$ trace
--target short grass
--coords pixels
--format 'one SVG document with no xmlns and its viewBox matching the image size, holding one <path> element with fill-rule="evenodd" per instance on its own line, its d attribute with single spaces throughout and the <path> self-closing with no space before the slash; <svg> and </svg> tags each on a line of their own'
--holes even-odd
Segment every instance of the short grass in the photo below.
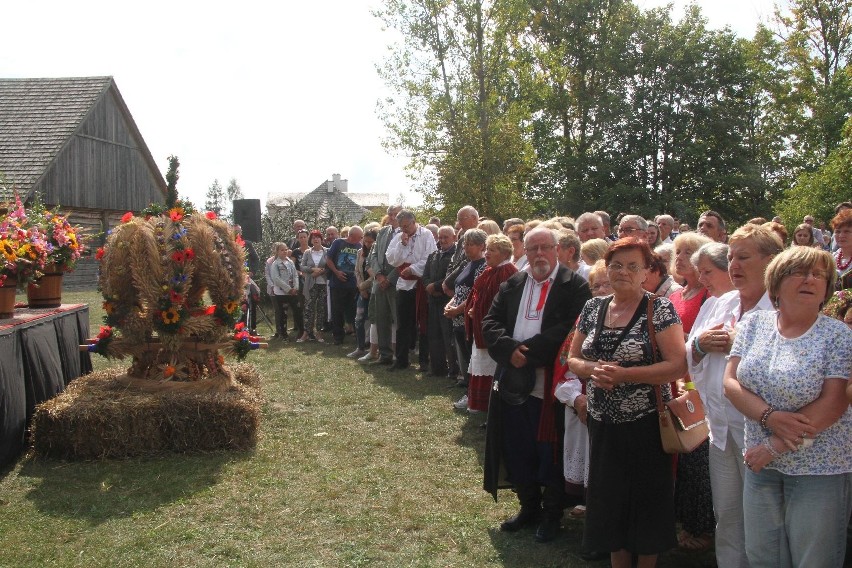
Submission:
<svg viewBox="0 0 852 568">
<path fill-rule="evenodd" d="M 383 367 L 363 366 L 343 356 L 352 349 L 351 338 L 344 347 L 313 343 L 279 345 L 249 357 L 262 373 L 266 398 L 260 443 L 254 452 L 164 456 L 156 458 L 86 462 L 61 462 L 25 456 L 0 476 L 0 566 L 259 566 L 469 566 L 560 567 L 591 566 L 578 558 L 583 523 L 565 518 L 563 535 L 551 544 L 535 544 L 531 530 L 511 535 L 498 531 L 499 522 L 516 511 L 514 494 L 503 491 L 497 504 L 481 488 L 481 467 L 484 441 L 483 418 L 452 410 L 451 402 L 463 393 L 443 379 L 425 378 L 413 371 L 389 374 Z M 697 567 L 715 566 L 711 554 L 692 555 L 674 552 L 662 558 L 660 566 Z M 97 293 L 65 293 L 64 301 L 90 303 L 92 331 L 96 332 L 102 313 Z M 94 362 L 98 368 L 111 364 L 101 359 Z"/>
</svg>

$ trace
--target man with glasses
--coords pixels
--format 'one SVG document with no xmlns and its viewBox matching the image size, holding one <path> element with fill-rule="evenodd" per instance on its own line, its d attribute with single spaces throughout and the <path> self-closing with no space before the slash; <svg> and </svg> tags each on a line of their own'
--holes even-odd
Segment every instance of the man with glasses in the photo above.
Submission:
<svg viewBox="0 0 852 568">
<path fill-rule="evenodd" d="M 642 216 L 629 214 L 622 217 L 618 227 L 618 238 L 632 237 L 637 238 L 646 242 L 648 239 L 647 229 L 648 225 L 646 221 Z"/>
<path fill-rule="evenodd" d="M 530 231 L 523 240 L 529 265 L 502 284 L 482 327 L 490 356 L 498 363 L 494 391 L 490 399 L 487 427 L 484 473 L 484 488 L 497 498 L 497 488 L 507 481 L 514 486 L 520 503 L 520 512 L 501 524 L 501 530 L 511 532 L 540 523 L 535 537 L 540 543 L 552 540 L 558 535 L 564 504 L 564 488 L 562 439 L 557 433 L 556 424 L 564 422 L 563 407 L 554 403 L 552 366 L 559 349 L 591 294 L 588 285 L 582 277 L 557 262 L 557 238 L 554 231 L 540 227 Z M 501 479 L 501 465 L 505 467 L 506 479 Z"/>
<path fill-rule="evenodd" d="M 395 354 L 396 360 L 390 370 L 405 369 L 409 367 L 409 351 L 413 346 L 413 340 L 416 336 L 416 288 L 417 282 L 423 274 L 428 257 L 436 248 L 435 239 L 431 232 L 417 224 L 414 214 L 407 210 L 401 210 L 397 216 L 400 232 L 396 234 L 388 247 L 386 255 L 388 262 L 398 269 L 399 278 L 396 285 L 397 295 L 397 328 Z"/>
</svg>

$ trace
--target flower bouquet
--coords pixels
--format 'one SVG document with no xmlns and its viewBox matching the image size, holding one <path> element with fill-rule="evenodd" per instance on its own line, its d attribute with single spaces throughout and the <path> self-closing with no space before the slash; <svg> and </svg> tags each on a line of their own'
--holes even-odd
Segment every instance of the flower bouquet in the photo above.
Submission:
<svg viewBox="0 0 852 568">
<path fill-rule="evenodd" d="M 36 280 L 41 276 L 48 258 L 49 249 L 47 237 L 38 223 L 33 223 L 17 195 L 15 206 L 6 216 L 0 218 L 0 251 L 3 256 L 3 265 L 0 271 L 0 285 L 6 285 L 7 281 L 14 280 L 19 287 Z"/>
<path fill-rule="evenodd" d="M 72 272 L 85 249 L 85 237 L 81 228 L 70 224 L 66 215 L 60 214 L 58 206 L 53 212 L 46 209 L 37 195 L 29 212 L 29 218 L 33 225 L 38 227 L 46 242 L 47 248 L 47 264 L 54 264 L 62 272 Z"/>
</svg>

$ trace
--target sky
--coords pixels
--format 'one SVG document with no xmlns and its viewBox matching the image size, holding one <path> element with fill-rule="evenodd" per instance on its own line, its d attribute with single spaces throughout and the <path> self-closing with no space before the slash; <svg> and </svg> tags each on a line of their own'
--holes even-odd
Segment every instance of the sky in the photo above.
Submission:
<svg viewBox="0 0 852 568">
<path fill-rule="evenodd" d="M 388 92 L 374 69 L 382 61 L 393 38 L 371 14 L 381 0 L 312 0 L 308 2 L 151 0 L 137 3 L 95 0 L 10 2 L 4 5 L 0 77 L 112 76 L 161 172 L 165 173 L 169 154 L 180 158 L 178 193 L 202 207 L 208 187 L 217 179 L 224 188 L 235 177 L 246 197 L 265 200 L 269 193 L 310 191 L 336 173 L 349 180 L 349 192 L 386 192 L 392 201 L 417 206 L 422 200 L 405 173 L 406 157 L 389 155 L 380 143 L 386 134 L 376 111 L 376 101 Z M 697 0 L 712 29 L 728 25 L 742 37 L 751 37 L 758 21 L 767 22 L 773 10 L 773 0 Z M 634 0 L 640 8 L 647 9 L 668 4 L 662 0 Z M 676 20 L 688 1 L 672 1 Z"/>
</svg>

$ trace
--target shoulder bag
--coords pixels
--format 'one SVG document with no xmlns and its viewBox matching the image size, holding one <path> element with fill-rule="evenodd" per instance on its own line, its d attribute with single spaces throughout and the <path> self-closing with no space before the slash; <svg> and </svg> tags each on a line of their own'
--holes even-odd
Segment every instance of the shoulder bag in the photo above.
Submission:
<svg viewBox="0 0 852 568">
<path fill-rule="evenodd" d="M 690 453 L 709 437 L 709 428 L 700 396 L 697 390 L 689 390 L 682 395 L 664 404 L 660 385 L 654 385 L 659 420 L 662 445 L 665 452 L 670 454 L 685 453 Z M 653 307 L 654 297 L 648 300 L 647 322 L 653 362 L 657 363 L 657 346 L 653 321 Z"/>
</svg>

